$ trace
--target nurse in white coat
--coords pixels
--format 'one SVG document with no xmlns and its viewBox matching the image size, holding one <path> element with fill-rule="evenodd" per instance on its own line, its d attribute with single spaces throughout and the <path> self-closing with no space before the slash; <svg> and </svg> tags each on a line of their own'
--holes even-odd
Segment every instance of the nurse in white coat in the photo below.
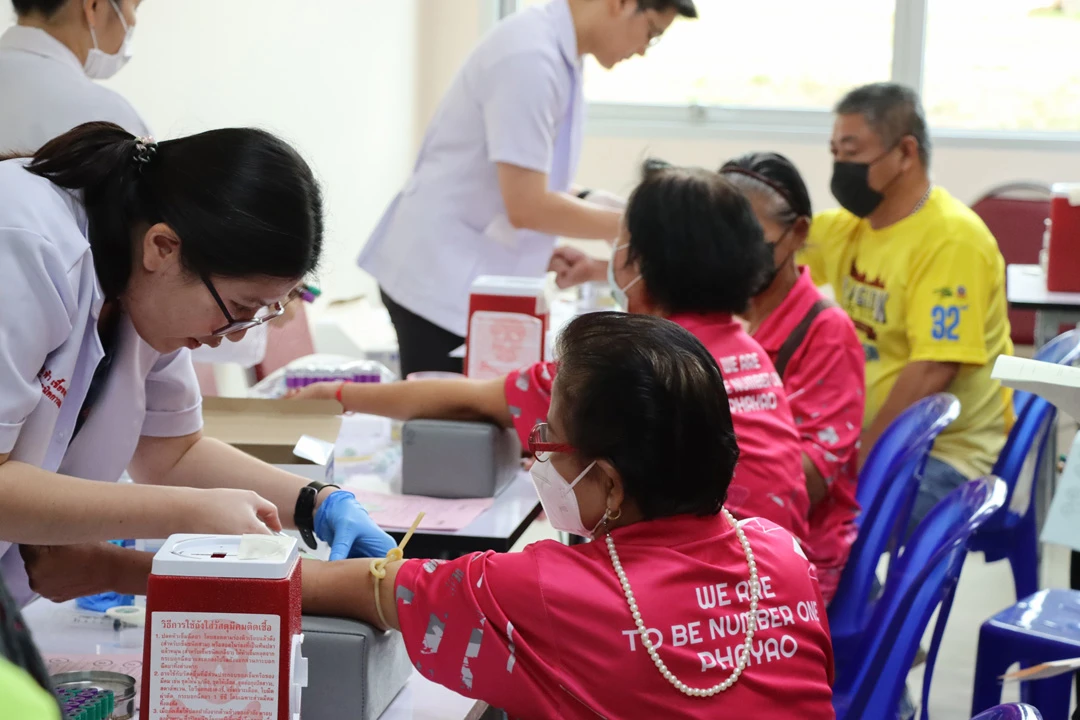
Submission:
<svg viewBox="0 0 1080 720">
<path fill-rule="evenodd" d="M 83 123 L 95 121 L 113 122 L 137 137 L 153 135 L 144 120 L 124 97 L 96 81 L 114 77 L 132 57 L 132 43 L 140 0 L 13 0 L 18 23 L 0 35 L 0 140 L 0 152 L 32 153 L 51 139 Z M 266 327 L 254 328 L 242 342 L 229 342 L 217 349 L 203 348 L 192 353 L 197 362 L 236 362 L 247 367 L 260 363 L 266 351 Z"/>
<path fill-rule="evenodd" d="M 156 144 L 108 123 L 89 123 L 50 141 L 32 157 L 0 161 L 0 362 L 0 571 L 19 602 L 28 601 L 34 589 L 56 600 L 110 590 L 132 593 L 144 591 L 150 556 L 110 545 L 74 546 L 84 542 L 111 538 L 160 537 L 173 532 L 266 532 L 266 527 L 296 526 L 312 545 L 312 533 L 334 545 L 334 555 L 382 556 L 394 543 L 369 518 L 351 494 L 280 471 L 201 434 L 200 396 L 190 357 L 191 348 L 218 343 L 284 312 L 281 302 L 319 262 L 323 226 L 320 192 L 308 166 L 291 147 L 266 132 L 247 129 L 218 130 Z M 198 494 L 182 487 L 244 489 L 247 493 Z M 126 468 L 138 485 L 112 485 Z"/>
<path fill-rule="evenodd" d="M 528 8 L 499 23 L 466 60 L 428 128 L 413 173 L 401 193 L 393 201 L 360 255 L 359 266 L 375 276 L 398 336 L 402 374 L 425 370 L 461 371 L 461 361 L 447 356 L 466 336 L 468 296 L 473 281 L 480 275 L 541 276 L 549 268 L 556 236 L 609 240 L 618 236 L 621 211 L 589 201 L 588 192 L 572 188 L 581 148 L 585 107 L 582 86 L 582 57 L 590 53 L 607 69 L 634 55 L 643 55 L 677 16 L 697 17 L 693 0 L 552 0 L 545 5 Z"/>
</svg>

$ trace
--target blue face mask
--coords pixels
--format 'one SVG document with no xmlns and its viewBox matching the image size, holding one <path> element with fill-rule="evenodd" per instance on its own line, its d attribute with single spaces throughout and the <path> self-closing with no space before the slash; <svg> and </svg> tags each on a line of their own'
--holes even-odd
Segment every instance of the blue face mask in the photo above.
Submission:
<svg viewBox="0 0 1080 720">
<path fill-rule="evenodd" d="M 619 287 L 614 277 L 615 257 L 620 249 L 629 248 L 629 243 L 621 245 L 613 244 L 612 255 L 607 268 L 607 278 L 614 299 L 617 306 L 624 311 L 628 311 L 628 300 L 627 291 L 642 279 L 642 275 L 640 274 L 624 287 Z"/>
</svg>

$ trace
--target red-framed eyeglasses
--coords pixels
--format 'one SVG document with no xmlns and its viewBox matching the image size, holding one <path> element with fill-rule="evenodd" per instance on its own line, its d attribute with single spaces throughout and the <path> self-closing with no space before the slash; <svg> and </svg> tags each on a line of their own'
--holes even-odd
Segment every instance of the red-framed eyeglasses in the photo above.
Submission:
<svg viewBox="0 0 1080 720">
<path fill-rule="evenodd" d="M 528 442 L 528 449 L 537 461 L 544 462 L 550 459 L 551 453 L 571 453 L 576 452 L 576 448 L 568 444 L 553 441 L 552 434 L 546 421 L 536 424 L 530 434 Z"/>
</svg>

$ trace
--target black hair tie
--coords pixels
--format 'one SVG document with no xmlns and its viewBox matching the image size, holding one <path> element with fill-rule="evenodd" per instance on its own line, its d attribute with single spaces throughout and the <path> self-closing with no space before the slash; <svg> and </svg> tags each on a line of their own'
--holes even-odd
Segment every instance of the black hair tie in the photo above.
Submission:
<svg viewBox="0 0 1080 720">
<path fill-rule="evenodd" d="M 151 136 L 136 138 L 133 157 L 134 161 L 140 166 L 140 170 L 152 161 L 157 151 L 157 144 Z"/>
</svg>

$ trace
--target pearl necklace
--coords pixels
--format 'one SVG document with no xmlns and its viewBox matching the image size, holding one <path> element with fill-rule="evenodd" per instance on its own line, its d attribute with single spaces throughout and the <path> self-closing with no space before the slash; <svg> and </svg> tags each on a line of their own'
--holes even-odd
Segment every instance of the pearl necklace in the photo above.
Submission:
<svg viewBox="0 0 1080 720">
<path fill-rule="evenodd" d="M 612 564 L 620 582 L 642 643 L 659 672 L 677 689 L 684 694 L 693 697 L 710 697 L 730 689 L 742 674 L 748 664 L 753 639 L 757 626 L 757 612 L 760 589 L 757 570 L 752 550 L 744 532 L 736 520 L 727 509 L 723 507 L 722 512 L 734 529 L 745 554 L 749 571 L 750 603 L 747 629 L 743 646 L 744 650 L 729 678 L 710 688 L 691 688 L 681 681 L 667 668 L 650 639 L 628 579 L 623 568 L 610 533 L 605 538 Z"/>
</svg>

